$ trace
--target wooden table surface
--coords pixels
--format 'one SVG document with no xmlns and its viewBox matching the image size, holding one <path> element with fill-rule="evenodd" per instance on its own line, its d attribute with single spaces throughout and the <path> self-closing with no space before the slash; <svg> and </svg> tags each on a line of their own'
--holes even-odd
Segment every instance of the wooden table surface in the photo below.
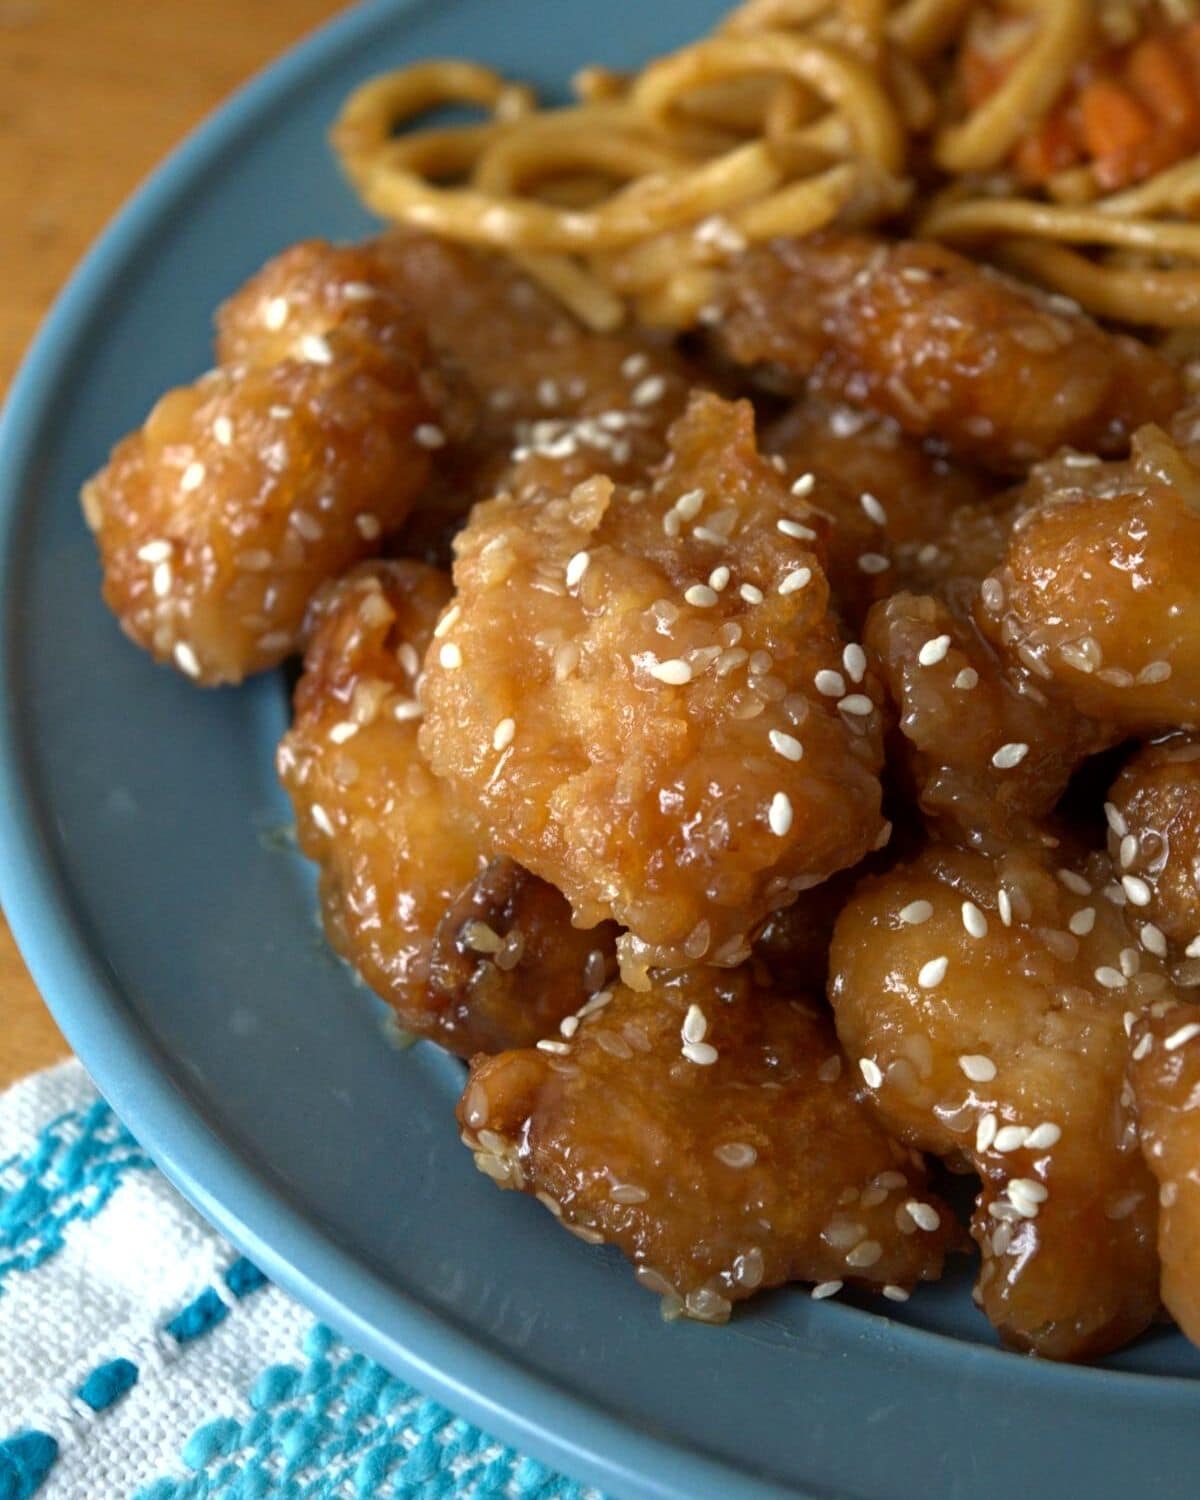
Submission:
<svg viewBox="0 0 1200 1500">
<path fill-rule="evenodd" d="M 0 270 L 0 392 L 5 391 L 25 348 L 59 287 L 104 223 L 153 165 L 236 85 L 296 39 L 344 7 L 338 0 L 0 0 Z M 65 1054 L 66 1048 L 21 961 L 6 926 L 0 918 L 0 1086 Z"/>
</svg>

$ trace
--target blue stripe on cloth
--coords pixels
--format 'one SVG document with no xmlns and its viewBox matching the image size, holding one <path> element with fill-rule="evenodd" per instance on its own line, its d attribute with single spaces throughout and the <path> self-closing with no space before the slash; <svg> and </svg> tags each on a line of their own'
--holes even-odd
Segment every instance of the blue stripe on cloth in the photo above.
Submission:
<svg viewBox="0 0 1200 1500">
<path fill-rule="evenodd" d="M 62 1247 L 67 1226 L 77 1220 L 91 1220 L 104 1208 L 127 1171 L 150 1168 L 150 1161 L 103 1100 L 59 1116 L 44 1127 L 31 1149 L 0 1162 L 0 1296 L 10 1275 L 40 1267 Z"/>
<path fill-rule="evenodd" d="M 59 1447 L 53 1436 L 37 1431 L 28 1431 L 0 1443 L 0 1500 L 27 1500 L 34 1495 L 57 1458 Z"/>
<path fill-rule="evenodd" d="M 118 1358 L 101 1365 L 92 1371 L 77 1391 L 79 1398 L 96 1413 L 106 1410 L 113 1405 L 137 1383 L 139 1373 L 137 1366 L 127 1359 Z"/>
<path fill-rule="evenodd" d="M 570 1500 L 599 1500 L 603 1498 L 490 1438 L 340 1342 L 327 1327 L 315 1323 L 304 1340 L 304 1363 L 264 1368 L 247 1393 L 250 1411 L 244 1420 L 225 1415 L 197 1426 L 180 1455 L 189 1475 L 160 1478 L 139 1491 L 133 1500 L 337 1500 L 351 1496 L 358 1500 Z"/>
</svg>

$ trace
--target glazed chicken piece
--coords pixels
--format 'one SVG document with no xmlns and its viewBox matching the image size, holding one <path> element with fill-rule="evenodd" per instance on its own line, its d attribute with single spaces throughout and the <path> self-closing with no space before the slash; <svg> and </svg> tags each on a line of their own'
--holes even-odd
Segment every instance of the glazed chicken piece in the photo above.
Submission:
<svg viewBox="0 0 1200 1500">
<path fill-rule="evenodd" d="M 236 682 L 298 651 L 305 610 L 317 586 L 378 549 L 379 537 L 400 526 L 429 473 L 429 440 L 440 431 L 432 420 L 437 393 L 424 340 L 407 307 L 368 280 L 374 270 L 370 253 L 311 242 L 288 251 L 261 271 L 220 315 L 223 364 L 193 384 L 164 394 L 141 428 L 116 446 L 107 466 L 83 487 L 83 510 L 97 540 L 104 569 L 104 597 L 133 641 L 202 684 Z"/>
<path fill-rule="evenodd" d="M 1003 562 L 982 584 L 975 612 L 982 630 L 1007 657 L 1021 661 L 1038 679 L 1047 696 L 1128 733 L 1149 733 L 1200 724 L 1200 579 L 1191 560 L 1200 554 L 1200 472 L 1161 430 L 1151 427 L 1137 434 L 1130 462 L 1075 467 L 1072 480 L 1048 494 L 1015 524 Z"/>
<path fill-rule="evenodd" d="M 427 235 L 394 232 L 374 245 L 392 291 L 420 311 L 432 350 L 451 393 L 443 423 L 447 442 L 438 455 L 433 481 L 420 496 L 402 542 L 403 549 L 449 566 L 451 541 L 475 501 L 489 498 L 511 483 L 513 457 L 531 459 L 548 458 L 558 479 L 583 480 L 598 467 L 615 478 L 632 478 L 663 457 L 667 427 L 682 410 L 694 373 L 667 344 L 654 344 L 631 333 L 598 334 L 580 324 L 554 299 L 503 259 Z"/>
<path fill-rule="evenodd" d="M 889 241 L 868 235 L 832 233 L 763 243 L 738 258 L 726 279 L 715 327 L 726 351 L 742 365 L 769 364 L 809 382 L 814 391 L 892 416 L 910 435 L 937 438 L 957 457 L 1003 473 L 1016 473 L 1067 444 L 1089 452 L 1120 454 L 1138 425 L 1168 419 L 1180 401 L 1179 378 L 1163 358 L 1131 337 L 1106 333 L 1087 317 L 1014 280 L 933 243 Z"/>
<path fill-rule="evenodd" d="M 1157 1006 L 1133 1030 L 1130 1069 L 1145 1160 L 1158 1185 L 1158 1244 L 1163 1302 L 1191 1341 L 1200 1342 L 1200 1146 L 1200 1008 L 1193 1005 Z"/>
<path fill-rule="evenodd" d="M 933 453 L 905 433 L 893 419 L 808 396 L 794 404 L 763 433 L 763 450 L 785 460 L 787 480 L 803 484 L 808 473 L 822 478 L 822 507 L 830 523 L 827 570 L 834 599 L 851 628 L 860 629 L 869 605 L 893 592 L 913 571 L 947 567 L 942 541 L 952 517 L 963 511 L 983 511 L 981 504 L 995 489 L 994 483 Z"/>
<path fill-rule="evenodd" d="M 944 839 L 998 852 L 1015 841 L 1028 841 L 1059 799 L 1083 759 L 1112 743 L 1114 735 L 1068 708 L 1049 707 L 1038 679 L 1020 664 L 1005 664 L 969 621 L 960 621 L 946 604 L 935 598 L 899 593 L 871 608 L 863 641 L 898 713 L 892 764 L 900 764 L 907 785 L 933 829 Z"/>
<path fill-rule="evenodd" d="M 961 1233 L 949 1210 L 930 1192 L 920 1159 L 888 1138 L 863 1107 L 844 1067 L 827 1014 L 809 1003 L 756 992 L 746 972 L 706 969 L 657 978 L 649 995 L 620 988 L 593 997 L 578 1020 L 563 1024 L 564 1039 L 474 1062 L 458 1115 L 478 1167 L 502 1187 L 533 1193 L 568 1229 L 589 1243 L 614 1242 L 631 1261 L 641 1284 L 667 1298 L 664 1309 L 714 1323 L 726 1320 L 732 1303 L 787 1280 L 813 1281 L 825 1295 L 847 1282 L 877 1288 L 899 1300 L 916 1281 L 935 1279 Z"/>
<path fill-rule="evenodd" d="M 1107 806 L 1109 850 L 1123 882 L 1131 913 L 1143 922 L 1142 941 L 1166 955 L 1168 943 L 1187 951 L 1188 958 L 1200 957 L 1200 741 L 1195 736 L 1173 735 L 1143 748 L 1128 762 L 1112 786 Z"/>
<path fill-rule="evenodd" d="M 888 1129 L 913 1146 L 975 1167 L 983 1184 L 971 1231 L 984 1256 L 976 1296 L 1007 1344 L 1058 1359 L 1089 1358 L 1120 1346 L 1146 1327 L 1158 1310 L 1155 1189 L 1137 1147 L 1136 1122 L 1125 1080 L 1128 1023 L 1172 991 L 1159 959 L 1129 935 L 1103 854 L 1078 871 L 1018 849 L 996 859 L 934 846 L 919 860 L 861 884 L 837 923 L 831 955 L 830 993 L 840 1038 Z"/>
<path fill-rule="evenodd" d="M 532 1043 L 601 986 L 613 968 L 615 932 L 608 928 L 585 934 L 571 927 L 568 905 L 557 892 L 507 860 L 487 858 L 474 817 L 430 772 L 417 749 L 419 707 L 414 696 L 421 658 L 451 589 L 447 577 L 417 563 L 385 562 L 364 565 L 325 591 L 314 608 L 315 629 L 295 698 L 295 722 L 279 746 L 278 769 L 295 808 L 300 848 L 320 865 L 321 904 L 330 943 L 395 1010 L 402 1027 L 463 1055 Z"/>
<path fill-rule="evenodd" d="M 504 495 L 476 507 L 457 543 L 456 596 L 427 658 L 421 743 L 430 764 L 462 800 L 477 807 L 492 845 L 565 892 L 580 926 L 613 919 L 632 931 L 622 942 L 627 978 L 641 966 L 739 962 L 761 920 L 806 888 L 853 864 L 887 834 L 880 812 L 880 723 L 861 651 L 846 652 L 832 617 L 811 514 L 756 451 L 750 406 L 698 395 L 672 431 L 670 458 L 636 490 L 598 475 L 573 488 Z"/>
</svg>

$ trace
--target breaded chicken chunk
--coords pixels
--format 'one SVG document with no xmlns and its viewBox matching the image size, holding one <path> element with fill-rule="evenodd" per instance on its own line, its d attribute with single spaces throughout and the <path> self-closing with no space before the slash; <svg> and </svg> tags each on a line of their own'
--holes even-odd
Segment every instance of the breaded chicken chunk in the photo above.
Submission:
<svg viewBox="0 0 1200 1500">
<path fill-rule="evenodd" d="M 858 861 L 887 833 L 880 812 L 880 723 L 861 651 L 845 659 L 807 509 L 755 450 L 751 408 L 699 395 L 671 432 L 671 455 L 638 489 L 615 484 L 602 473 L 569 489 L 506 494 L 477 507 L 457 542 L 456 595 L 427 658 L 421 743 L 430 764 L 481 817 L 493 846 L 561 889 L 583 927 L 611 918 L 630 930 L 625 957 L 642 964 L 738 963 L 759 923 L 801 890 Z"/>
<path fill-rule="evenodd" d="M 983 1183 L 971 1230 L 984 1256 L 976 1296 L 1007 1344 L 1058 1359 L 1090 1358 L 1122 1345 L 1148 1325 L 1158 1308 L 1155 1188 L 1138 1150 L 1135 1114 L 1125 1080 L 1128 1024 L 1172 990 L 1159 958 L 1132 938 L 1113 896 L 1110 862 L 1100 854 L 1080 871 L 1016 849 L 997 859 L 935 846 L 914 862 L 862 883 L 838 920 L 831 953 L 830 991 L 839 1037 L 886 1126 L 914 1147 L 973 1165 Z"/>
<path fill-rule="evenodd" d="M 1176 733 L 1144 747 L 1127 762 L 1111 788 L 1106 806 L 1109 850 L 1118 869 L 1131 912 L 1142 924 L 1142 941 L 1166 954 L 1168 943 L 1188 951 L 1188 957 L 1200 957 L 1200 738 Z"/>
<path fill-rule="evenodd" d="M 820 506 L 830 523 L 827 570 L 835 603 L 852 628 L 859 628 L 870 604 L 892 592 L 915 571 L 947 568 L 942 543 L 952 516 L 964 510 L 978 510 L 995 489 L 995 483 L 937 454 L 906 434 L 893 419 L 809 396 L 798 401 L 764 431 L 762 449 L 785 460 L 788 482 L 804 485 L 809 474 L 822 480 Z"/>
<path fill-rule="evenodd" d="M 1003 473 L 1016 473 L 1068 443 L 1087 452 L 1120 453 L 1138 425 L 1169 419 L 1180 399 L 1179 377 L 1162 357 L 1132 337 L 1107 333 L 1080 311 L 1067 309 L 1044 294 L 937 244 L 835 232 L 756 245 L 735 261 L 724 283 L 717 337 L 727 352 L 742 365 L 771 364 L 810 382 L 815 391 L 891 416 L 912 436 L 937 438 L 953 455 Z"/>
<path fill-rule="evenodd" d="M 1126 732 L 1151 732 L 1200 724 L 1200 577 L 1191 561 L 1200 553 L 1200 472 L 1165 434 L 1151 426 L 1137 435 L 1129 463 L 1082 465 L 1015 522 L 1002 564 L 983 582 L 975 610 L 980 626 L 1003 654 L 1026 665 L 1048 696 Z"/>
<path fill-rule="evenodd" d="M 378 549 L 379 537 L 399 527 L 428 476 L 434 393 L 425 341 L 410 311 L 387 292 L 362 280 L 374 272 L 370 253 L 311 242 L 291 249 L 259 273 L 220 315 L 223 364 L 190 386 L 170 391 L 158 401 L 141 429 L 122 440 L 83 491 L 83 510 L 97 540 L 104 569 L 104 597 L 132 640 L 202 684 L 237 682 L 298 650 L 305 611 L 317 586 Z"/>
<path fill-rule="evenodd" d="M 946 604 L 932 597 L 898 593 L 871 608 L 863 639 L 898 715 L 892 763 L 899 763 L 924 815 L 941 837 L 997 852 L 1015 841 L 1028 841 L 1063 793 L 1070 778 L 1085 758 L 1112 743 L 1114 735 L 1068 708 L 1050 706 L 1037 678 L 1021 665 L 1003 662 L 970 621 L 960 621 Z"/>
<path fill-rule="evenodd" d="M 1164 1304 L 1192 1342 L 1200 1342 L 1200 1084 L 1200 1007 L 1185 1005 L 1157 1006 L 1133 1028 L 1130 1070 L 1143 1154 L 1158 1186 L 1158 1252 L 1161 1265 L 1161 1293 Z"/>
<path fill-rule="evenodd" d="M 317 622 L 295 698 L 295 721 L 280 745 L 277 766 L 295 809 L 300 847 L 321 869 L 321 899 L 326 931 L 333 946 L 394 1009 L 404 1028 L 462 1054 L 530 1044 L 604 983 L 613 963 L 615 935 L 610 929 L 584 934 L 571 927 L 568 905 L 558 892 L 506 860 L 489 860 L 474 816 L 429 770 L 416 747 L 419 707 L 414 697 L 421 659 L 451 588 L 446 576 L 414 562 L 365 564 L 322 594 L 314 612 Z"/>
<path fill-rule="evenodd" d="M 667 1298 L 666 1308 L 708 1322 L 724 1322 L 734 1302 L 789 1280 L 812 1281 L 823 1295 L 848 1282 L 880 1289 L 899 1299 L 916 1281 L 935 1279 L 961 1232 L 948 1209 L 930 1192 L 920 1158 L 889 1139 L 858 1100 L 855 1080 L 845 1071 L 827 1013 L 806 1001 L 755 991 L 746 972 L 703 969 L 656 978 L 651 994 L 636 994 L 622 987 L 593 996 L 577 1024 L 564 1024 L 564 1039 L 476 1062 L 459 1106 L 459 1122 L 479 1168 L 503 1187 L 533 1193 L 567 1228 L 590 1243 L 614 1242 L 633 1263 L 640 1283 Z"/>
</svg>

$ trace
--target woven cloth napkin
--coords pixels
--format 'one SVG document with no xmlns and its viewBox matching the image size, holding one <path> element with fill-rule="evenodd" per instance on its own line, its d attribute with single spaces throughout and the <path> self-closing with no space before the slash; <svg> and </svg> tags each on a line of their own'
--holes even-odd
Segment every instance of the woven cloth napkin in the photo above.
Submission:
<svg viewBox="0 0 1200 1500">
<path fill-rule="evenodd" d="M 604 1500 L 598 1495 L 505 1446 L 352 1350 L 216 1234 L 169 1185 L 73 1060 L 24 1080 L 0 1096 L 0 1500 L 330 1500 L 380 1496 L 400 1500 Z"/>
</svg>

